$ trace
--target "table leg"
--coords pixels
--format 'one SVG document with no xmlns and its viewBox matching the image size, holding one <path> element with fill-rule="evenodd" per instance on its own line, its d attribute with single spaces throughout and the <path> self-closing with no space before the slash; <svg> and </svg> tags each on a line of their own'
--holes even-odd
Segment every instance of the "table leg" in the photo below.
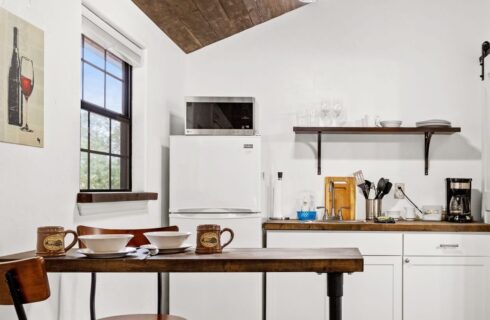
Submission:
<svg viewBox="0 0 490 320">
<path fill-rule="evenodd" d="M 329 298 L 329 320 L 342 320 L 342 307 L 343 285 L 343 273 L 327 273 L 327 295 Z"/>
</svg>

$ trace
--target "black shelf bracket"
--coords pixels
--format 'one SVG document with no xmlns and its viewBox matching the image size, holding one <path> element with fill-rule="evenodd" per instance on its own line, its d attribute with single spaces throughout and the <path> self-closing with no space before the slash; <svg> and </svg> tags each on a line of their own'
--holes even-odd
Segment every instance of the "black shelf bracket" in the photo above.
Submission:
<svg viewBox="0 0 490 320">
<path fill-rule="evenodd" d="M 425 146 L 424 150 L 425 166 L 425 175 L 428 175 L 429 173 L 429 152 L 431 139 L 434 133 L 435 132 L 425 132 L 424 137 L 425 135 Z"/>
<path fill-rule="evenodd" d="M 317 175 L 321 175 L 322 170 L 321 169 L 321 149 L 322 137 L 322 133 L 319 131 L 317 134 Z"/>
<path fill-rule="evenodd" d="M 483 82 L 485 75 L 485 71 L 484 60 L 490 53 L 490 42 L 486 41 L 482 43 L 481 51 L 481 55 L 479 59 L 480 64 L 481 68 L 481 73 L 480 77 Z"/>
</svg>

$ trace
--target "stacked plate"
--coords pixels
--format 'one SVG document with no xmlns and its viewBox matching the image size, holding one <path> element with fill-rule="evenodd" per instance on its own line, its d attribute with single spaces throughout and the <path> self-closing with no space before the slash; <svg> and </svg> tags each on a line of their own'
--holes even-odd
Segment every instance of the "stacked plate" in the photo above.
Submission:
<svg viewBox="0 0 490 320">
<path fill-rule="evenodd" d="M 447 121 L 448 120 L 434 119 L 430 119 L 432 120 L 419 121 L 421 122 L 416 122 L 416 127 L 451 127 L 451 122 Z"/>
</svg>

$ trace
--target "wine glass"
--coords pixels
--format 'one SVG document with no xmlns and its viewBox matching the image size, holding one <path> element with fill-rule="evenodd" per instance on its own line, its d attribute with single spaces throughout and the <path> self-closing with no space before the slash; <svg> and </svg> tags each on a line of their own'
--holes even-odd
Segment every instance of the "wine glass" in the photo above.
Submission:
<svg viewBox="0 0 490 320">
<path fill-rule="evenodd" d="M 32 60 L 22 55 L 20 66 L 20 85 L 22 93 L 25 99 L 26 119 L 25 125 L 21 129 L 22 131 L 29 132 L 33 132 L 28 125 L 28 109 L 27 107 L 29 98 L 32 93 L 34 86 L 34 69 Z"/>
</svg>

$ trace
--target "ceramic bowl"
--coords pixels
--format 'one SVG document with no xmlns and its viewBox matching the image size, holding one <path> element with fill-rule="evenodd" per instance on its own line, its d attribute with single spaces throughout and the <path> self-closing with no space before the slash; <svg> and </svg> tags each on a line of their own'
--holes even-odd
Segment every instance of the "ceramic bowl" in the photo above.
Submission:
<svg viewBox="0 0 490 320">
<path fill-rule="evenodd" d="M 380 124 L 383 127 L 388 127 L 392 128 L 399 127 L 402 125 L 402 121 L 394 120 L 388 120 L 384 121 L 381 121 Z"/>
<path fill-rule="evenodd" d="M 99 235 L 85 235 L 79 236 L 79 239 L 86 247 L 94 252 L 118 252 L 124 249 L 128 243 L 134 236 L 131 234 L 101 234 Z"/>
<path fill-rule="evenodd" d="M 190 232 L 165 231 L 164 231 L 158 232 L 150 232 L 144 233 L 145 237 L 150 241 L 150 243 L 160 249 L 165 249 L 178 248 L 182 246 L 184 242 L 191 234 Z"/>
</svg>

